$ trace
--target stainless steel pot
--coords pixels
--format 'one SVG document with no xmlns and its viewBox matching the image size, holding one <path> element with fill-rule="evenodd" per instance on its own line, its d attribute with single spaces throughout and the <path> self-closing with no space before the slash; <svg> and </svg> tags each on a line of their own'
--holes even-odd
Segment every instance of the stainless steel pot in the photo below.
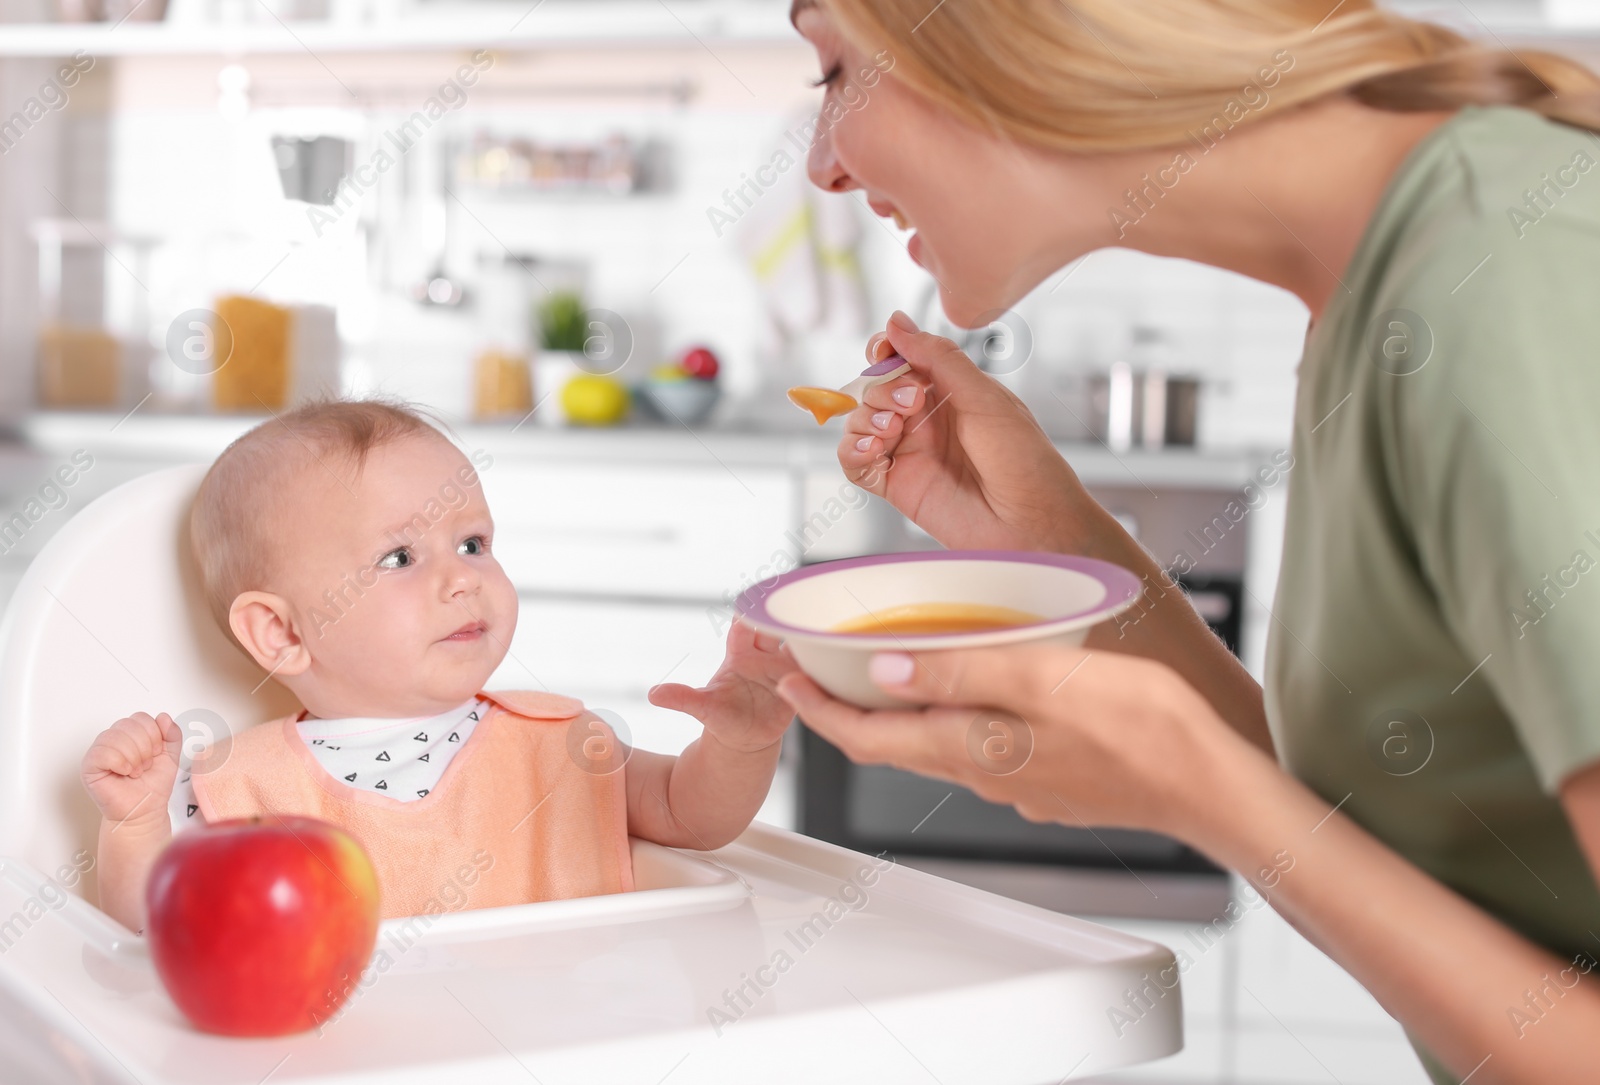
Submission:
<svg viewBox="0 0 1600 1085">
<path fill-rule="evenodd" d="M 1089 377 L 1089 428 L 1093 437 L 1104 442 L 1112 451 L 1124 451 L 1137 447 L 1154 450 L 1169 446 L 1191 447 L 1196 444 L 1200 380 L 1187 377 L 1174 377 L 1158 370 L 1137 370 L 1124 361 L 1113 364 L 1107 372 Z"/>
</svg>

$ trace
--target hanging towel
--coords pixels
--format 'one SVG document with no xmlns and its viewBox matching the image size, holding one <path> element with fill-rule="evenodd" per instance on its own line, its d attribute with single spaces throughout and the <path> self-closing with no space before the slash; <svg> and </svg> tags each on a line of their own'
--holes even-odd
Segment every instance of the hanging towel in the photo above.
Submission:
<svg viewBox="0 0 1600 1085">
<path fill-rule="evenodd" d="M 766 300 L 768 311 L 781 332 L 790 336 L 816 328 L 822 316 L 822 296 L 812 223 L 814 218 L 807 191 L 811 187 L 803 161 L 796 161 L 787 149 L 770 153 L 758 174 L 775 179 L 769 186 L 756 192 L 738 222 L 738 243 Z M 792 164 L 781 170 L 774 165 L 782 153 Z M 742 191 L 747 194 L 756 187 L 752 181 Z"/>
<path fill-rule="evenodd" d="M 859 205 L 853 197 L 845 193 L 827 193 L 810 185 L 809 198 L 812 208 L 814 243 L 821 277 L 824 324 L 830 333 L 845 336 L 855 336 L 865 333 L 867 318 L 867 298 L 857 250 L 862 234 Z"/>
</svg>

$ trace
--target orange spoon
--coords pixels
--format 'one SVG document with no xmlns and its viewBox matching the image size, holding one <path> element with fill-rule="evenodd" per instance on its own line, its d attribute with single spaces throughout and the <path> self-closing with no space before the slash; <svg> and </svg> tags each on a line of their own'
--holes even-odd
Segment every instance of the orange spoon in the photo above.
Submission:
<svg viewBox="0 0 1600 1085">
<path fill-rule="evenodd" d="M 799 386 L 788 389 L 788 398 L 798 407 L 811 413 L 820 426 L 834 417 L 854 409 L 867 389 L 897 378 L 910 370 L 909 362 L 897 354 L 890 354 L 887 358 L 868 367 L 858 377 L 837 390 L 807 386 Z"/>
</svg>

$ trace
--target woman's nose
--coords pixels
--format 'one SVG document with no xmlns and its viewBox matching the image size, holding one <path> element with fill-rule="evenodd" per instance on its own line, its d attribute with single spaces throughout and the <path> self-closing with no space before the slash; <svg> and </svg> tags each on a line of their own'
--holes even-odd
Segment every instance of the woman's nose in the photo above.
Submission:
<svg viewBox="0 0 1600 1085">
<path fill-rule="evenodd" d="M 841 192 L 858 187 L 839 161 L 835 153 L 832 139 L 824 118 L 808 152 L 807 169 L 809 177 L 813 184 L 824 191 Z"/>
</svg>

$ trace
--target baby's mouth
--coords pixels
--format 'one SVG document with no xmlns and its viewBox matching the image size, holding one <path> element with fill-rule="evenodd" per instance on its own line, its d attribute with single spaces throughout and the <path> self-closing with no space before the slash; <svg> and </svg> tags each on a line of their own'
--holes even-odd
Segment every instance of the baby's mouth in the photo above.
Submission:
<svg viewBox="0 0 1600 1085">
<path fill-rule="evenodd" d="M 473 621 L 464 625 L 442 640 L 449 642 L 469 642 L 479 640 L 487 631 L 486 625 L 480 621 Z"/>
</svg>

